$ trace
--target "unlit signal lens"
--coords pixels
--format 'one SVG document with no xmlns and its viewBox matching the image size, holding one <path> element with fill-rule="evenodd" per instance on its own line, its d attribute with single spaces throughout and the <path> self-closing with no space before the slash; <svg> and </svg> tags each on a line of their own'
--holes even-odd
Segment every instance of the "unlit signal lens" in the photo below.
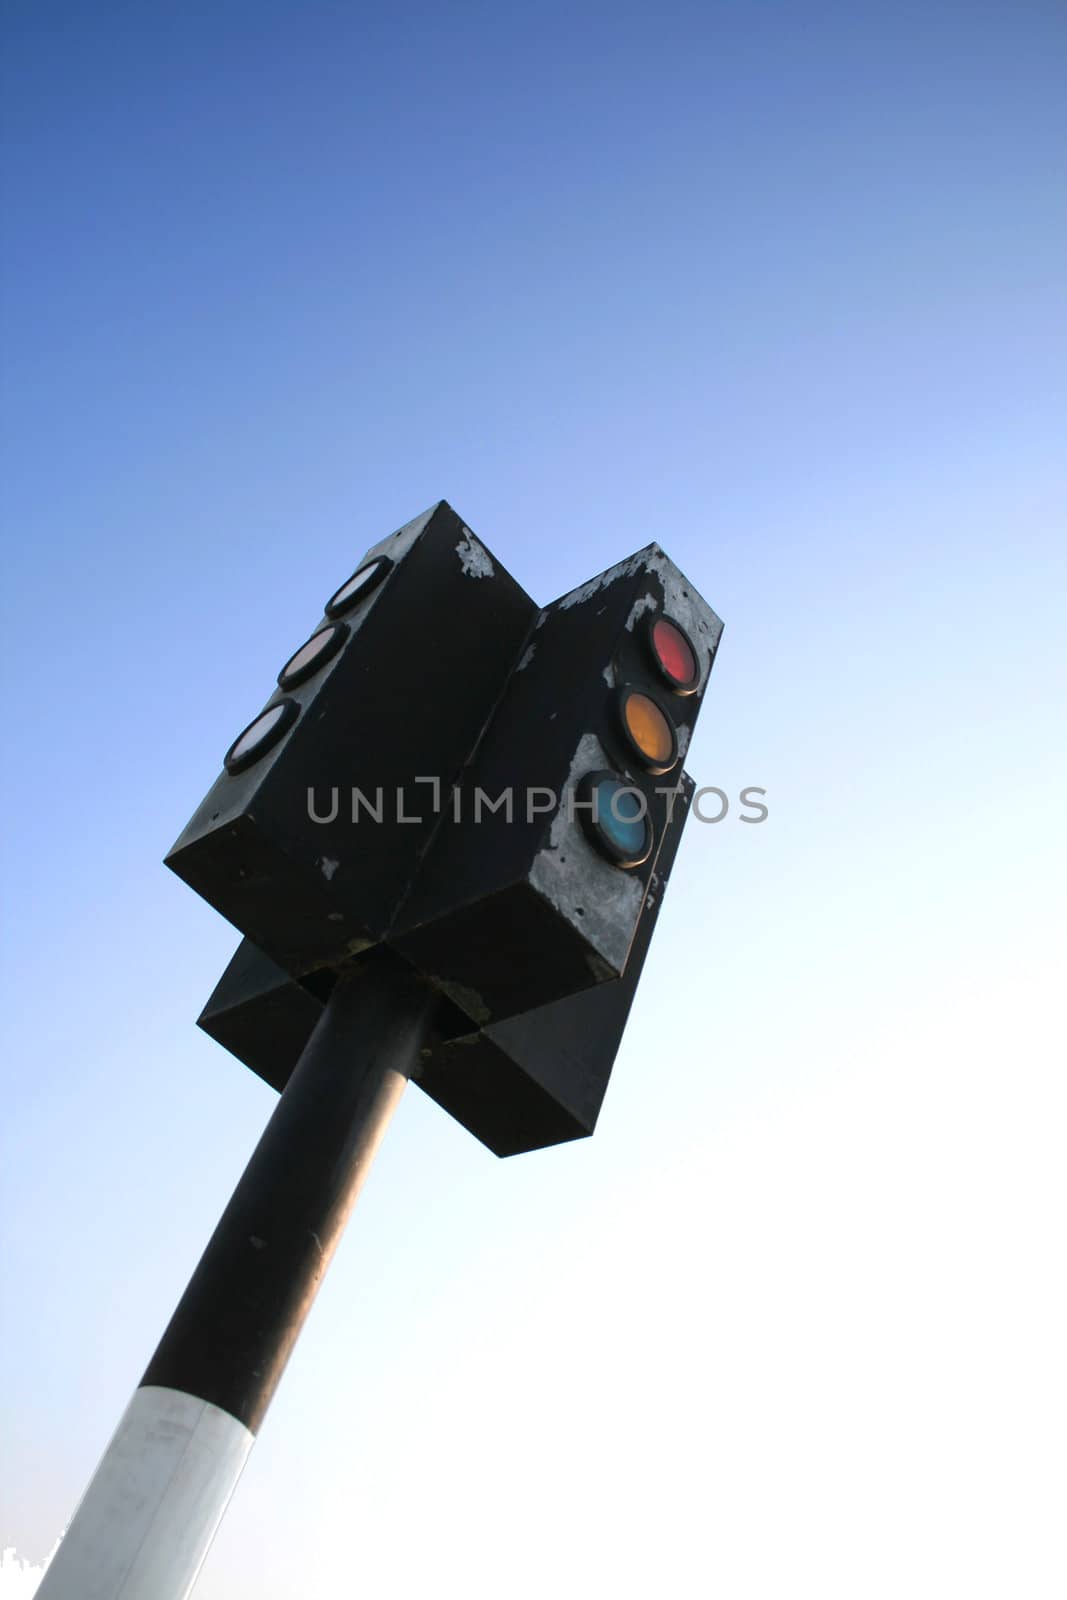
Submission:
<svg viewBox="0 0 1067 1600">
<path fill-rule="evenodd" d="M 248 725 L 231 746 L 224 759 L 224 766 L 231 774 L 239 772 L 252 765 L 280 740 L 297 719 L 299 708 L 294 700 L 283 700 L 269 707 Z"/>
<path fill-rule="evenodd" d="M 309 679 L 337 653 L 349 633 L 345 624 L 339 622 L 331 624 L 312 635 L 289 660 L 278 675 L 278 684 L 284 688 L 291 688 Z"/>
<path fill-rule="evenodd" d="M 325 609 L 327 616 L 334 617 L 350 610 L 380 584 L 393 564 L 387 557 L 378 557 L 357 570 L 350 579 L 337 590 L 327 603 Z"/>
</svg>

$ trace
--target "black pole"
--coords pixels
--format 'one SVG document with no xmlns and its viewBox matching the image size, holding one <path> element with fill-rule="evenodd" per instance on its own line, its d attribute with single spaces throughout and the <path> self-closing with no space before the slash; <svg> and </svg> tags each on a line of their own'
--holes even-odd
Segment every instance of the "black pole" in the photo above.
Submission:
<svg viewBox="0 0 1067 1600">
<path fill-rule="evenodd" d="M 255 1433 L 278 1383 L 387 1126 L 427 1037 L 435 1000 L 408 969 L 382 961 L 339 979 L 263 1134 L 142 1379 L 142 1385 L 162 1386 L 196 1396 L 225 1410 Z"/>
<path fill-rule="evenodd" d="M 382 959 L 340 978 L 55 1555 L 38 1593 L 46 1600 L 186 1600 L 394 1109 L 429 1037 L 437 1000 L 408 967 Z"/>
</svg>

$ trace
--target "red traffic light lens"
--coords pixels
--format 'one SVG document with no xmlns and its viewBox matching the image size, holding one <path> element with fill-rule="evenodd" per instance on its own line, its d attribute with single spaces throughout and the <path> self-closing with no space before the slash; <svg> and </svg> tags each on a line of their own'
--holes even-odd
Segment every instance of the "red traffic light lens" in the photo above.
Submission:
<svg viewBox="0 0 1067 1600">
<path fill-rule="evenodd" d="M 326 614 L 332 618 L 350 610 L 379 584 L 386 576 L 393 564 L 386 556 L 376 558 L 359 569 L 333 594 L 325 607 Z"/>
<path fill-rule="evenodd" d="M 294 687 L 310 678 L 336 654 L 348 636 L 348 628 L 343 622 L 335 622 L 316 632 L 293 654 L 279 673 L 277 681 L 282 688 Z"/>
<path fill-rule="evenodd" d="M 661 617 L 652 621 L 649 636 L 653 657 L 662 675 L 677 693 L 690 693 L 699 685 L 700 673 L 696 652 L 688 637 L 678 625 L 669 619 Z"/>
<path fill-rule="evenodd" d="M 297 719 L 300 709 L 295 701 L 287 699 L 271 705 L 249 724 L 232 744 L 224 758 L 224 767 L 231 775 L 242 771 L 256 762 L 280 740 Z"/>
<path fill-rule="evenodd" d="M 630 746 L 646 769 L 655 774 L 666 773 L 677 761 L 677 741 L 673 722 L 659 702 L 646 692 L 627 686 L 621 690 L 619 698 L 619 713 L 623 730 Z"/>
</svg>

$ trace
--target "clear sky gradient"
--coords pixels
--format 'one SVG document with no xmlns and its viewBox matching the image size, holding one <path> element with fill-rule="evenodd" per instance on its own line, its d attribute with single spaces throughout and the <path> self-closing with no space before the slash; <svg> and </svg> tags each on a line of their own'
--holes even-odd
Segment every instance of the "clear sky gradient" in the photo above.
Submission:
<svg viewBox="0 0 1067 1600">
<path fill-rule="evenodd" d="M 284 1600 L 297 1595 L 710 1596 L 730 1600 L 1063 1596 L 1067 1420 L 1062 952 L 1067 108 L 1067 13 L 1054 3 L 341 6 L 16 4 L 3 7 L 4 889 L 3 1382 L 0 1386 L 0 1551 L 0 1597 L 22 1596 L 72 1510 L 272 1107 L 272 1093 L 193 1026 L 238 936 L 160 864 L 231 743 L 364 548 L 444 496 L 541 603 L 656 538 L 727 622 L 689 767 L 699 784 L 768 789 L 768 822 L 690 826 L 595 1139 L 501 1164 L 413 1088 L 408 1092 L 203 1573 L 199 1600 Z"/>
</svg>

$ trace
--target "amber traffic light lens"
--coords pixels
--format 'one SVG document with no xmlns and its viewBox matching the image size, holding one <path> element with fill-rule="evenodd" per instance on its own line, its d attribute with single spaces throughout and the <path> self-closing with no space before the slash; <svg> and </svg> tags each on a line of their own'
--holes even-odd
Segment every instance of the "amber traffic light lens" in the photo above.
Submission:
<svg viewBox="0 0 1067 1600">
<path fill-rule="evenodd" d="M 620 709 L 623 728 L 633 749 L 645 767 L 653 773 L 664 773 L 674 766 L 677 759 L 677 742 L 674 727 L 668 715 L 652 696 L 639 690 L 625 688 L 621 694 Z"/>
<path fill-rule="evenodd" d="M 688 638 L 679 626 L 666 618 L 658 618 L 653 622 L 650 635 L 652 650 L 656 663 L 665 679 L 679 693 L 689 693 L 698 686 L 700 674 L 696 653 Z"/>
</svg>

